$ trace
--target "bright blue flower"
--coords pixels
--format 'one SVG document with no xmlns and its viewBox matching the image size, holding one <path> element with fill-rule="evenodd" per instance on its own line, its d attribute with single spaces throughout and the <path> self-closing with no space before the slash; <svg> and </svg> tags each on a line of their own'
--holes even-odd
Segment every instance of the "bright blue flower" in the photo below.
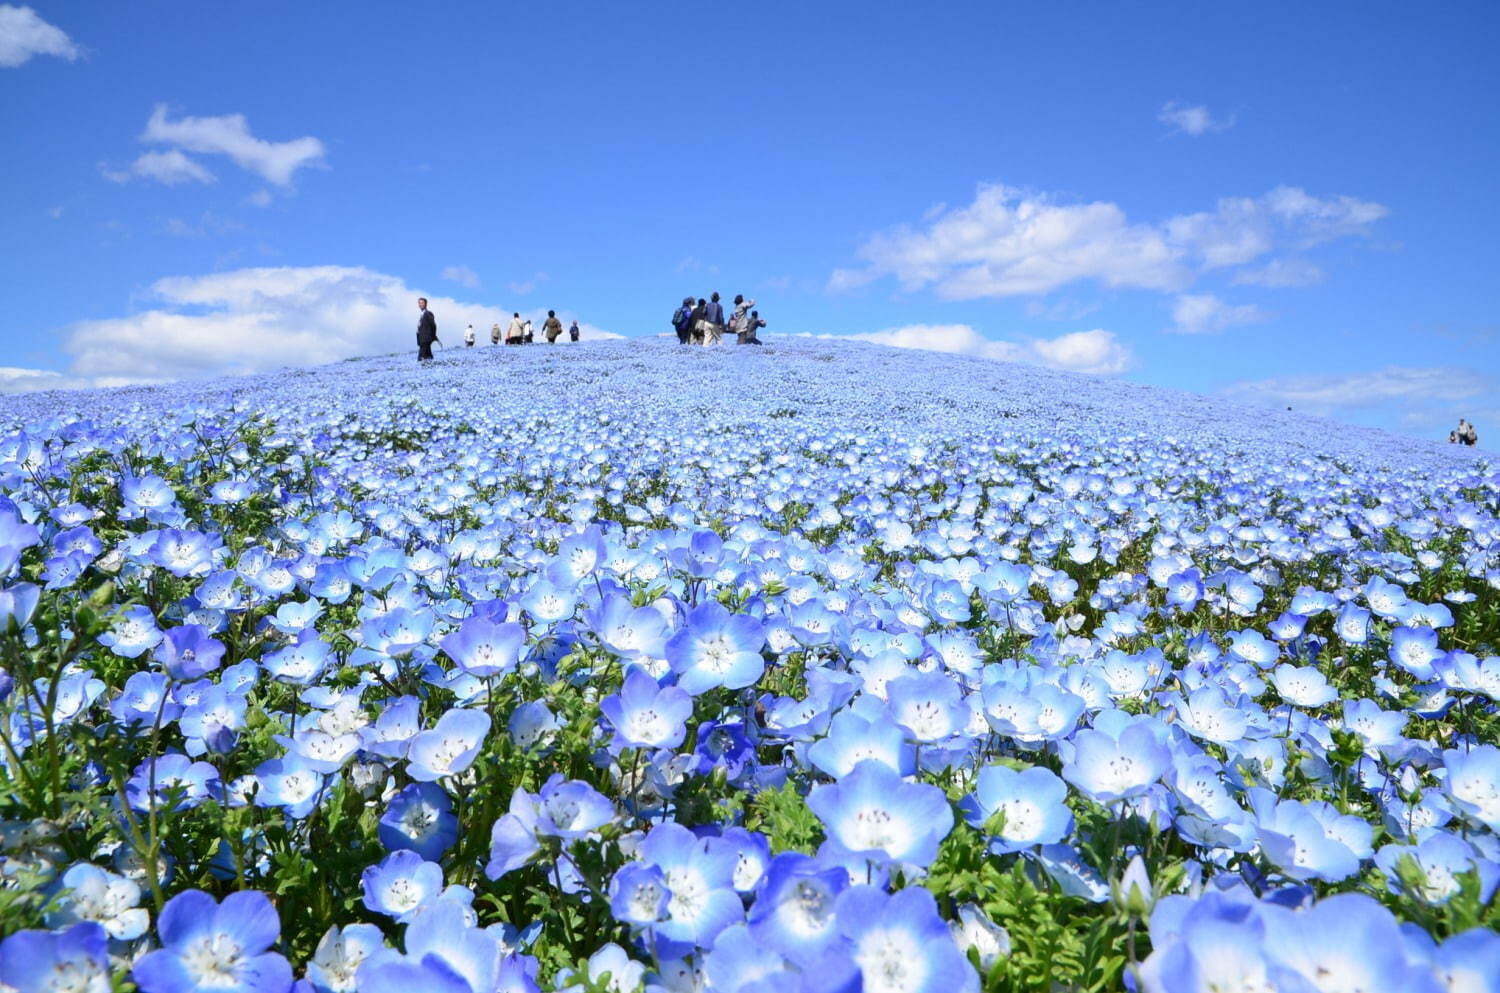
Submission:
<svg viewBox="0 0 1500 993">
<path fill-rule="evenodd" d="M 935 898 L 925 889 L 913 886 L 890 895 L 872 886 L 854 886 L 839 896 L 836 909 L 839 930 L 852 946 L 849 953 L 861 971 L 864 990 L 888 993 L 973 993 L 979 989 L 979 976 L 955 943 L 949 927 L 938 914 Z"/>
<path fill-rule="evenodd" d="M 155 618 L 149 608 L 142 606 L 134 606 L 122 613 L 111 630 L 100 635 L 98 641 L 115 654 L 124 658 L 134 659 L 161 642 L 164 634 L 157 628 Z"/>
<path fill-rule="evenodd" d="M 194 807 L 221 794 L 221 784 L 218 771 L 207 762 L 194 762 L 182 754 L 169 753 L 142 762 L 134 771 L 126 786 L 127 798 L 133 810 L 144 812 L 154 807 L 159 811 Z"/>
<path fill-rule="evenodd" d="M 674 748 L 682 743 L 686 734 L 686 722 L 693 712 L 693 698 L 679 686 L 661 687 L 654 678 L 641 669 L 632 667 L 626 676 L 620 690 L 600 701 L 600 710 L 613 731 L 612 747 L 616 749 L 635 748 Z"/>
<path fill-rule="evenodd" d="M 0 986 L 22 993 L 108 993 L 112 990 L 107 934 L 97 923 L 83 922 L 59 931 L 20 930 L 0 942 Z"/>
<path fill-rule="evenodd" d="M 294 820 L 306 817 L 319 802 L 324 794 L 325 776 L 296 754 L 289 754 L 282 758 L 267 760 L 256 768 L 255 777 L 259 785 L 254 798 L 255 805 L 262 807 L 282 807 Z"/>
<path fill-rule="evenodd" d="M 1443 766 L 1445 771 L 1444 788 L 1458 809 L 1471 821 L 1483 825 L 1492 831 L 1500 831 L 1500 784 L 1500 747 L 1490 744 L 1484 744 L 1468 749 L 1453 749 L 1443 752 Z"/>
<path fill-rule="evenodd" d="M 974 791 L 960 802 L 960 810 L 971 825 L 984 831 L 996 815 L 1002 815 L 998 832 L 990 837 L 990 849 L 997 854 L 1013 853 L 1036 845 L 1057 843 L 1064 838 L 1072 826 L 1072 815 L 1065 803 L 1068 787 L 1049 769 L 1033 767 L 1020 771 L 1004 766 L 985 766 L 976 778 Z"/>
<path fill-rule="evenodd" d="M 293 975 L 285 958 L 269 950 L 280 937 L 279 917 L 266 895 L 255 890 L 231 893 L 220 904 L 201 890 L 187 890 L 168 901 L 157 924 L 162 947 L 145 955 L 135 963 L 131 975 L 143 993 L 187 993 L 208 988 L 226 993 L 284 993 L 291 987 Z"/>
<path fill-rule="evenodd" d="M 807 805 L 819 816 L 830 838 L 851 853 L 874 853 L 881 858 L 925 869 L 936 856 L 938 846 L 952 829 L 953 811 L 940 787 L 908 782 L 879 761 L 867 760 L 859 763 L 852 772 L 835 783 L 815 785 L 807 799 Z"/>
<path fill-rule="evenodd" d="M 808 746 L 807 757 L 813 766 L 831 777 L 838 778 L 849 774 L 860 762 L 868 759 L 881 762 L 903 777 L 915 773 L 915 745 L 909 740 L 904 728 L 898 724 L 883 709 L 869 720 L 851 710 L 842 710 L 832 718 L 828 735 Z"/>
<path fill-rule="evenodd" d="M 443 873 L 439 865 L 425 859 L 415 851 L 401 850 L 392 853 L 380 862 L 365 869 L 361 878 L 364 905 L 371 911 L 389 916 L 399 923 L 407 923 L 428 903 L 438 898 L 443 888 Z"/>
<path fill-rule="evenodd" d="M 413 779 L 426 782 L 461 773 L 468 769 L 478 755 L 490 727 L 490 718 L 483 711 L 463 709 L 449 710 L 439 720 L 434 728 L 417 734 L 409 743 L 407 772 Z"/>
<path fill-rule="evenodd" d="M 457 631 L 446 636 L 441 641 L 442 649 L 468 674 L 482 678 L 489 678 L 510 671 L 517 666 L 526 638 L 525 630 L 517 623 L 497 623 L 483 616 L 474 616 L 464 621 Z"/>
<path fill-rule="evenodd" d="M 732 614 L 717 601 L 710 601 L 693 609 L 688 616 L 686 626 L 666 643 L 666 656 L 674 672 L 678 674 L 678 685 L 689 694 L 697 695 L 716 687 L 740 689 L 755 683 L 764 671 L 764 661 L 760 653 L 765 641 L 764 628 L 756 618 L 742 614 Z"/>
<path fill-rule="evenodd" d="M 742 900 L 733 888 L 735 853 L 716 838 L 696 838 L 687 828 L 673 822 L 667 822 L 652 828 L 640 846 L 640 860 L 660 868 L 670 895 L 666 919 L 651 930 L 659 943 L 658 954 L 671 957 L 672 952 L 685 953 L 695 947 L 708 947 L 723 929 L 743 919 Z"/>
<path fill-rule="evenodd" d="M 219 667 L 226 650 L 223 643 L 209 636 L 207 630 L 197 624 L 189 624 L 167 629 L 153 656 L 174 680 L 189 681 L 201 678 Z"/>
<path fill-rule="evenodd" d="M 332 925 L 320 941 L 306 969 L 307 979 L 315 993 L 356 993 L 355 976 L 360 965 L 373 954 L 385 948 L 383 933 L 373 924 L 356 923 L 340 928 Z"/>
<path fill-rule="evenodd" d="M 453 803 L 449 795 L 434 783 L 414 783 L 406 786 L 392 798 L 378 825 L 379 841 L 391 851 L 410 849 L 431 862 L 437 862 L 457 840 L 459 831 L 458 819 L 453 812 Z"/>
<path fill-rule="evenodd" d="M 68 868 L 60 880 L 61 893 L 59 899 L 46 915 L 47 926 L 57 929 L 84 922 L 93 922 L 103 927 L 111 939 L 118 941 L 131 941 L 143 934 L 149 926 L 150 920 L 148 911 L 138 906 L 142 891 L 135 881 L 92 864 L 80 862 Z"/>
<path fill-rule="evenodd" d="M 886 687 L 887 705 L 895 721 L 907 729 L 914 741 L 924 744 L 939 741 L 963 730 L 968 721 L 969 713 L 958 685 L 943 672 L 934 670 L 929 672 L 911 672 L 890 681 Z"/>
<path fill-rule="evenodd" d="M 1170 764 L 1170 752 L 1147 725 L 1136 723 L 1127 726 L 1117 736 L 1094 728 L 1080 731 L 1072 737 L 1072 756 L 1065 764 L 1061 774 L 1067 781 L 1099 802 L 1109 804 L 1140 795 L 1161 777 Z"/>
<path fill-rule="evenodd" d="M 658 866 L 640 862 L 630 862 L 616 872 L 609 884 L 610 907 L 615 919 L 636 928 L 650 927 L 665 919 L 670 895 L 667 889 L 663 872 Z"/>
<path fill-rule="evenodd" d="M 167 675 L 146 671 L 137 671 L 128 678 L 119 696 L 109 703 L 110 712 L 123 725 L 150 728 L 159 720 L 165 726 L 178 718 L 184 708 L 170 700 L 170 684 Z"/>
<path fill-rule="evenodd" d="M 776 855 L 768 866 L 763 885 L 748 915 L 750 933 L 764 945 L 805 968 L 812 967 L 840 938 L 834 909 L 838 896 L 849 886 L 848 875 L 842 868 L 827 866 L 806 855 L 790 852 Z"/>
</svg>

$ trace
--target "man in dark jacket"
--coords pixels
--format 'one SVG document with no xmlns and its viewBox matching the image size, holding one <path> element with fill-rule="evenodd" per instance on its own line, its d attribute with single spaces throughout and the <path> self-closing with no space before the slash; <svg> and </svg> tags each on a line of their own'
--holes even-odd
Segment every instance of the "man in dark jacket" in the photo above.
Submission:
<svg viewBox="0 0 1500 993">
<path fill-rule="evenodd" d="M 680 343 L 685 344 L 690 343 L 692 332 L 693 309 L 694 305 L 693 297 L 686 297 L 672 318 L 672 323 Z"/>
<path fill-rule="evenodd" d="M 713 292 L 704 312 L 704 320 L 706 324 L 704 338 L 704 345 L 718 344 L 722 337 L 724 329 L 724 315 L 719 295 L 717 291 Z"/>
<path fill-rule="evenodd" d="M 424 297 L 417 300 L 420 313 L 416 336 L 418 348 L 418 362 L 424 362 L 433 360 L 432 345 L 438 340 L 436 320 L 434 316 L 427 308 L 428 300 Z"/>
</svg>

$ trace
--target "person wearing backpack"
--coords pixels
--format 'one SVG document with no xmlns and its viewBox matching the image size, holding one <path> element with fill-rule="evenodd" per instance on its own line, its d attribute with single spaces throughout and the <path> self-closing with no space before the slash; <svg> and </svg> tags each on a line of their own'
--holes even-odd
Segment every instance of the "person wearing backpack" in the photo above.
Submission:
<svg viewBox="0 0 1500 993">
<path fill-rule="evenodd" d="M 581 336 L 581 332 L 578 321 L 575 319 L 571 324 L 568 330 L 569 338 L 571 342 L 578 342 Z"/>
<path fill-rule="evenodd" d="M 687 344 L 691 341 L 693 330 L 693 319 L 694 301 L 690 295 L 684 299 L 681 306 L 674 312 L 671 322 L 680 344 Z"/>
<path fill-rule="evenodd" d="M 525 329 L 524 324 L 518 312 L 515 312 L 506 332 L 505 340 L 507 345 L 519 345 L 524 341 Z"/>
<path fill-rule="evenodd" d="M 543 332 L 548 343 L 553 345 L 564 331 L 560 321 L 556 317 L 554 311 L 549 310 L 547 318 L 544 323 Z"/>
</svg>

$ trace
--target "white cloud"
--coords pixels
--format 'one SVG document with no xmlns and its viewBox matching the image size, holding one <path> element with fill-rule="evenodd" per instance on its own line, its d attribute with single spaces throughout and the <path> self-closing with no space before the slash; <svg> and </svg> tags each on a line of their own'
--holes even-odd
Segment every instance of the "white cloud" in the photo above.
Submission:
<svg viewBox="0 0 1500 993">
<path fill-rule="evenodd" d="M 68 389 L 83 388 L 93 385 L 90 381 L 69 376 L 55 371 L 10 367 L 0 367 L 0 393 L 20 393 L 56 389 Z"/>
<path fill-rule="evenodd" d="M 146 152 L 137 158 L 130 168 L 130 173 L 135 176 L 150 178 L 169 186 L 177 185 L 186 182 L 196 182 L 210 184 L 217 181 L 211 172 L 176 148 L 160 152 Z M 115 173 L 108 177 L 120 181 L 130 177 Z"/>
<path fill-rule="evenodd" d="M 267 207 L 271 206 L 272 198 L 270 190 L 257 190 L 245 198 L 245 202 L 254 207 Z"/>
<path fill-rule="evenodd" d="M 81 56 L 82 51 L 65 32 L 44 20 L 30 7 L 0 4 L 0 67 L 10 68 L 19 67 L 37 55 L 50 55 L 73 61 Z"/>
<path fill-rule="evenodd" d="M 1174 333 L 1197 334 L 1217 333 L 1231 326 L 1253 323 L 1265 320 L 1267 316 L 1261 309 L 1253 305 L 1233 305 L 1225 303 L 1212 293 L 1178 296 L 1173 307 Z"/>
<path fill-rule="evenodd" d="M 477 274 L 467 266 L 447 266 L 440 272 L 440 277 L 445 280 L 457 283 L 470 288 L 479 288 L 480 280 Z"/>
<path fill-rule="evenodd" d="M 968 324 L 911 325 L 880 331 L 841 336 L 894 347 L 923 349 L 947 353 L 969 355 L 993 360 L 1023 362 L 1078 372 L 1102 375 L 1118 375 L 1134 365 L 1134 356 L 1130 349 L 1111 332 L 1099 329 L 1069 333 L 1053 338 L 1027 339 L 1019 342 L 987 338 Z"/>
<path fill-rule="evenodd" d="M 539 272 L 530 278 L 525 280 L 507 283 L 508 288 L 515 294 L 523 296 L 531 293 L 550 278 L 546 272 Z"/>
<path fill-rule="evenodd" d="M 288 186 L 298 169 L 321 163 L 325 153 L 323 144 L 318 138 L 307 136 L 283 142 L 272 142 L 256 138 L 250 131 L 246 118 L 241 113 L 212 117 L 183 117 L 174 121 L 169 119 L 167 105 L 157 104 L 140 139 L 146 143 L 170 145 L 177 149 L 200 154 L 221 154 L 227 156 L 238 165 L 257 174 L 274 185 Z"/>
<path fill-rule="evenodd" d="M 1273 288 L 1297 287 L 1312 285 L 1320 282 L 1325 278 L 1322 269 L 1304 259 L 1293 257 L 1272 260 L 1257 268 L 1243 270 L 1235 274 L 1232 281 L 1238 285 L 1255 285 Z"/>
<path fill-rule="evenodd" d="M 1492 384 L 1474 370 L 1452 367 L 1390 367 L 1373 371 L 1344 374 L 1290 376 L 1234 383 L 1220 391 L 1228 397 L 1266 405 L 1287 406 L 1299 411 L 1323 415 L 1344 415 L 1378 409 L 1399 412 L 1401 423 L 1411 429 L 1452 427 L 1461 415 L 1474 419 L 1477 413 L 1469 408 L 1473 400 L 1494 395 Z"/>
<path fill-rule="evenodd" d="M 1384 206 L 1347 197 L 1317 198 L 1297 188 L 1280 187 L 1258 198 L 1225 198 L 1210 211 L 1175 216 L 1158 223 L 1133 223 L 1118 205 L 1108 202 L 1066 204 L 1006 186 L 984 185 L 970 205 L 932 212 L 920 228 L 904 226 L 870 237 L 858 250 L 863 266 L 835 270 L 827 284 L 831 291 L 847 290 L 893 276 L 907 292 L 930 287 L 943 299 L 964 299 L 1044 294 L 1073 283 L 1091 281 L 1108 287 L 1180 292 L 1207 270 L 1245 266 L 1289 242 L 1301 247 L 1338 237 L 1363 234 L 1388 212 Z"/>
<path fill-rule="evenodd" d="M 1233 117 L 1226 119 L 1215 119 L 1205 105 L 1186 105 L 1176 101 L 1168 101 L 1158 113 L 1158 121 L 1167 125 L 1175 132 L 1197 137 L 1210 132 L 1225 131 L 1235 123 Z"/>
<path fill-rule="evenodd" d="M 363 267 L 329 266 L 248 268 L 203 276 L 161 278 L 150 290 L 159 307 L 123 317 L 80 322 L 66 329 L 65 351 L 72 357 L 67 381 L 51 388 L 89 384 L 162 381 L 196 376 L 261 372 L 288 366 L 307 366 L 356 356 L 415 349 L 416 298 L 424 293 L 398 278 Z M 509 322 L 510 310 L 438 296 L 428 291 L 429 305 L 438 320 L 440 337 L 449 349 L 459 345 L 465 324 L 481 329 Z M 580 324 L 584 339 L 620 337 L 590 324 Z M 0 392 L 19 388 L 0 376 Z M 545 310 L 529 314 L 539 327 Z M 574 315 L 558 312 L 566 327 Z M 16 383 L 41 382 L 17 377 Z"/>
</svg>

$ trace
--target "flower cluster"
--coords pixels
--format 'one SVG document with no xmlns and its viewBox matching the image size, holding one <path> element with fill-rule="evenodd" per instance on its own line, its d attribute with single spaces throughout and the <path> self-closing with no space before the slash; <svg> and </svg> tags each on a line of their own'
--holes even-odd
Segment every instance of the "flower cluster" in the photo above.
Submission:
<svg viewBox="0 0 1500 993">
<path fill-rule="evenodd" d="M 1500 472 L 1453 449 L 1029 368 L 814 340 L 709 354 L 654 342 L 603 344 L 583 351 L 456 355 L 417 372 L 390 358 L 255 379 L 3 401 L 0 420 L 0 987 L 105 991 L 127 976 L 144 993 L 392 990 L 908 993 L 1044 988 L 1490 990 L 1500 972 Z"/>
</svg>

